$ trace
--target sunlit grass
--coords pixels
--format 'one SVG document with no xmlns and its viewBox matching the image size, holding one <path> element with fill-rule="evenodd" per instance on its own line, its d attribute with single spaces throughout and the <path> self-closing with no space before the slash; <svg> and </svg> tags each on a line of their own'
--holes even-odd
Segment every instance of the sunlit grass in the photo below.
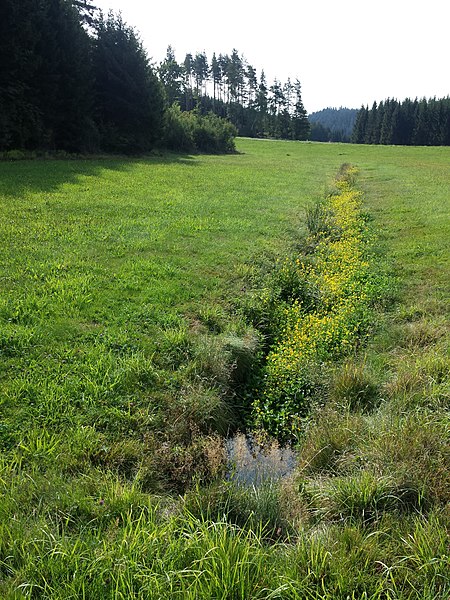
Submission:
<svg viewBox="0 0 450 600">
<path fill-rule="evenodd" d="M 0 284 L 0 598 L 89 598 L 188 598 L 447 599 L 450 592 L 448 572 L 449 426 L 448 310 L 449 284 L 449 149 L 384 147 L 240 140 L 236 156 L 166 156 L 143 160 L 39 161 L 0 163 Z M 305 231 L 306 208 L 329 193 L 335 173 L 344 161 L 357 165 L 367 219 L 377 238 L 377 256 L 393 283 L 383 290 L 376 327 L 367 346 L 331 369 L 318 372 L 327 391 L 304 422 L 295 475 L 286 481 L 247 488 L 225 481 L 223 435 L 239 426 L 257 368 L 276 323 L 265 323 L 258 299 L 265 297 L 257 282 L 273 282 L 271 302 L 306 292 L 281 275 L 275 260 L 293 256 Z"/>
</svg>

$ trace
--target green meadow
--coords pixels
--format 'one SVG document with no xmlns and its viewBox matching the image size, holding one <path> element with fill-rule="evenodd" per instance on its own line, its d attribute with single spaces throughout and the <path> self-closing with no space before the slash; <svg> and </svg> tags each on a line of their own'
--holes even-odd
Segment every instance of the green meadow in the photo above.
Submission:
<svg viewBox="0 0 450 600">
<path fill-rule="evenodd" d="M 11 599 L 285 599 L 445 600 L 450 594 L 448 535 L 450 490 L 449 368 L 450 226 L 450 148 L 371 146 L 239 139 L 236 154 L 222 156 L 166 154 L 147 157 L 0 162 L 0 583 L 0 598 Z M 302 417 L 293 442 L 296 467 L 280 481 L 267 476 L 249 485 L 228 477 L 224 438 L 259 425 L 254 415 L 267 357 L 282 336 L 273 324 L 283 295 L 281 263 L 306 253 L 312 207 L 333 193 L 336 175 L 344 162 L 357 168 L 354 186 L 362 195 L 361 213 L 371 240 L 370 270 L 381 279 L 373 291 L 367 328 L 358 343 L 319 369 L 318 391 Z M 274 440 L 265 439 L 267 454 L 277 461 L 283 451 Z"/>
</svg>

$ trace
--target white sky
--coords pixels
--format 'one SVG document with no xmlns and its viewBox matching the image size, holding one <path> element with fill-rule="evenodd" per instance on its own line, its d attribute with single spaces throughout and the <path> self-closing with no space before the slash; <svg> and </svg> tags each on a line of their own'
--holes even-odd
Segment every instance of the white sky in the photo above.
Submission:
<svg viewBox="0 0 450 600">
<path fill-rule="evenodd" d="M 355 108 L 391 97 L 401 100 L 407 97 L 443 97 L 450 94 L 450 4 L 448 0 L 380 0 L 369 2 L 362 0 L 227 0 L 213 2 L 209 0 L 161 0 L 154 2 L 147 0 L 95 0 L 95 4 L 105 12 L 121 10 L 124 21 L 137 29 L 149 56 L 157 64 L 163 59 L 169 44 L 174 48 L 178 62 L 182 62 L 187 52 L 205 51 L 209 59 L 214 51 L 218 54 L 230 54 L 235 47 L 259 73 L 263 68 L 270 85 L 275 77 L 284 82 L 289 77 L 301 80 L 303 101 L 307 111 L 311 112 L 330 106 Z"/>
</svg>

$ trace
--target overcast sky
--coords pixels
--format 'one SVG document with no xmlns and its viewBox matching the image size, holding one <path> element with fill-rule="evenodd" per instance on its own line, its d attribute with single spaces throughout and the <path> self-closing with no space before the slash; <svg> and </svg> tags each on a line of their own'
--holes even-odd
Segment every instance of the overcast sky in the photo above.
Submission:
<svg viewBox="0 0 450 600">
<path fill-rule="evenodd" d="M 230 55 L 234 47 L 260 72 L 264 68 L 269 84 L 275 77 L 284 82 L 288 77 L 301 80 L 303 101 L 307 111 L 311 112 L 330 106 L 355 108 L 388 98 L 443 97 L 450 94 L 450 61 L 449 0 L 430 0 L 423 2 L 408 0 L 379 0 L 372 2 L 361 0 L 223 0 L 219 3 L 208 0 L 157 0 L 96 0 L 95 4 L 105 12 L 121 10 L 124 21 L 138 30 L 149 56 L 157 63 L 163 59 L 169 44 L 173 46 L 178 61 L 182 62 L 187 52 L 205 51 L 209 59 L 213 52 Z"/>
</svg>

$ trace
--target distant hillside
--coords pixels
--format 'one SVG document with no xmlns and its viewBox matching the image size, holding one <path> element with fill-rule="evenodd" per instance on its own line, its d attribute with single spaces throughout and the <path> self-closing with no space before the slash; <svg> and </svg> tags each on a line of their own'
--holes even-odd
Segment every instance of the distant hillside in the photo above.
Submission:
<svg viewBox="0 0 450 600">
<path fill-rule="evenodd" d="M 311 130 L 310 139 L 316 141 L 342 141 L 346 142 L 350 141 L 353 128 L 358 110 L 340 107 L 341 108 L 326 108 L 322 110 L 309 114 L 309 120 L 311 124 Z"/>
</svg>

